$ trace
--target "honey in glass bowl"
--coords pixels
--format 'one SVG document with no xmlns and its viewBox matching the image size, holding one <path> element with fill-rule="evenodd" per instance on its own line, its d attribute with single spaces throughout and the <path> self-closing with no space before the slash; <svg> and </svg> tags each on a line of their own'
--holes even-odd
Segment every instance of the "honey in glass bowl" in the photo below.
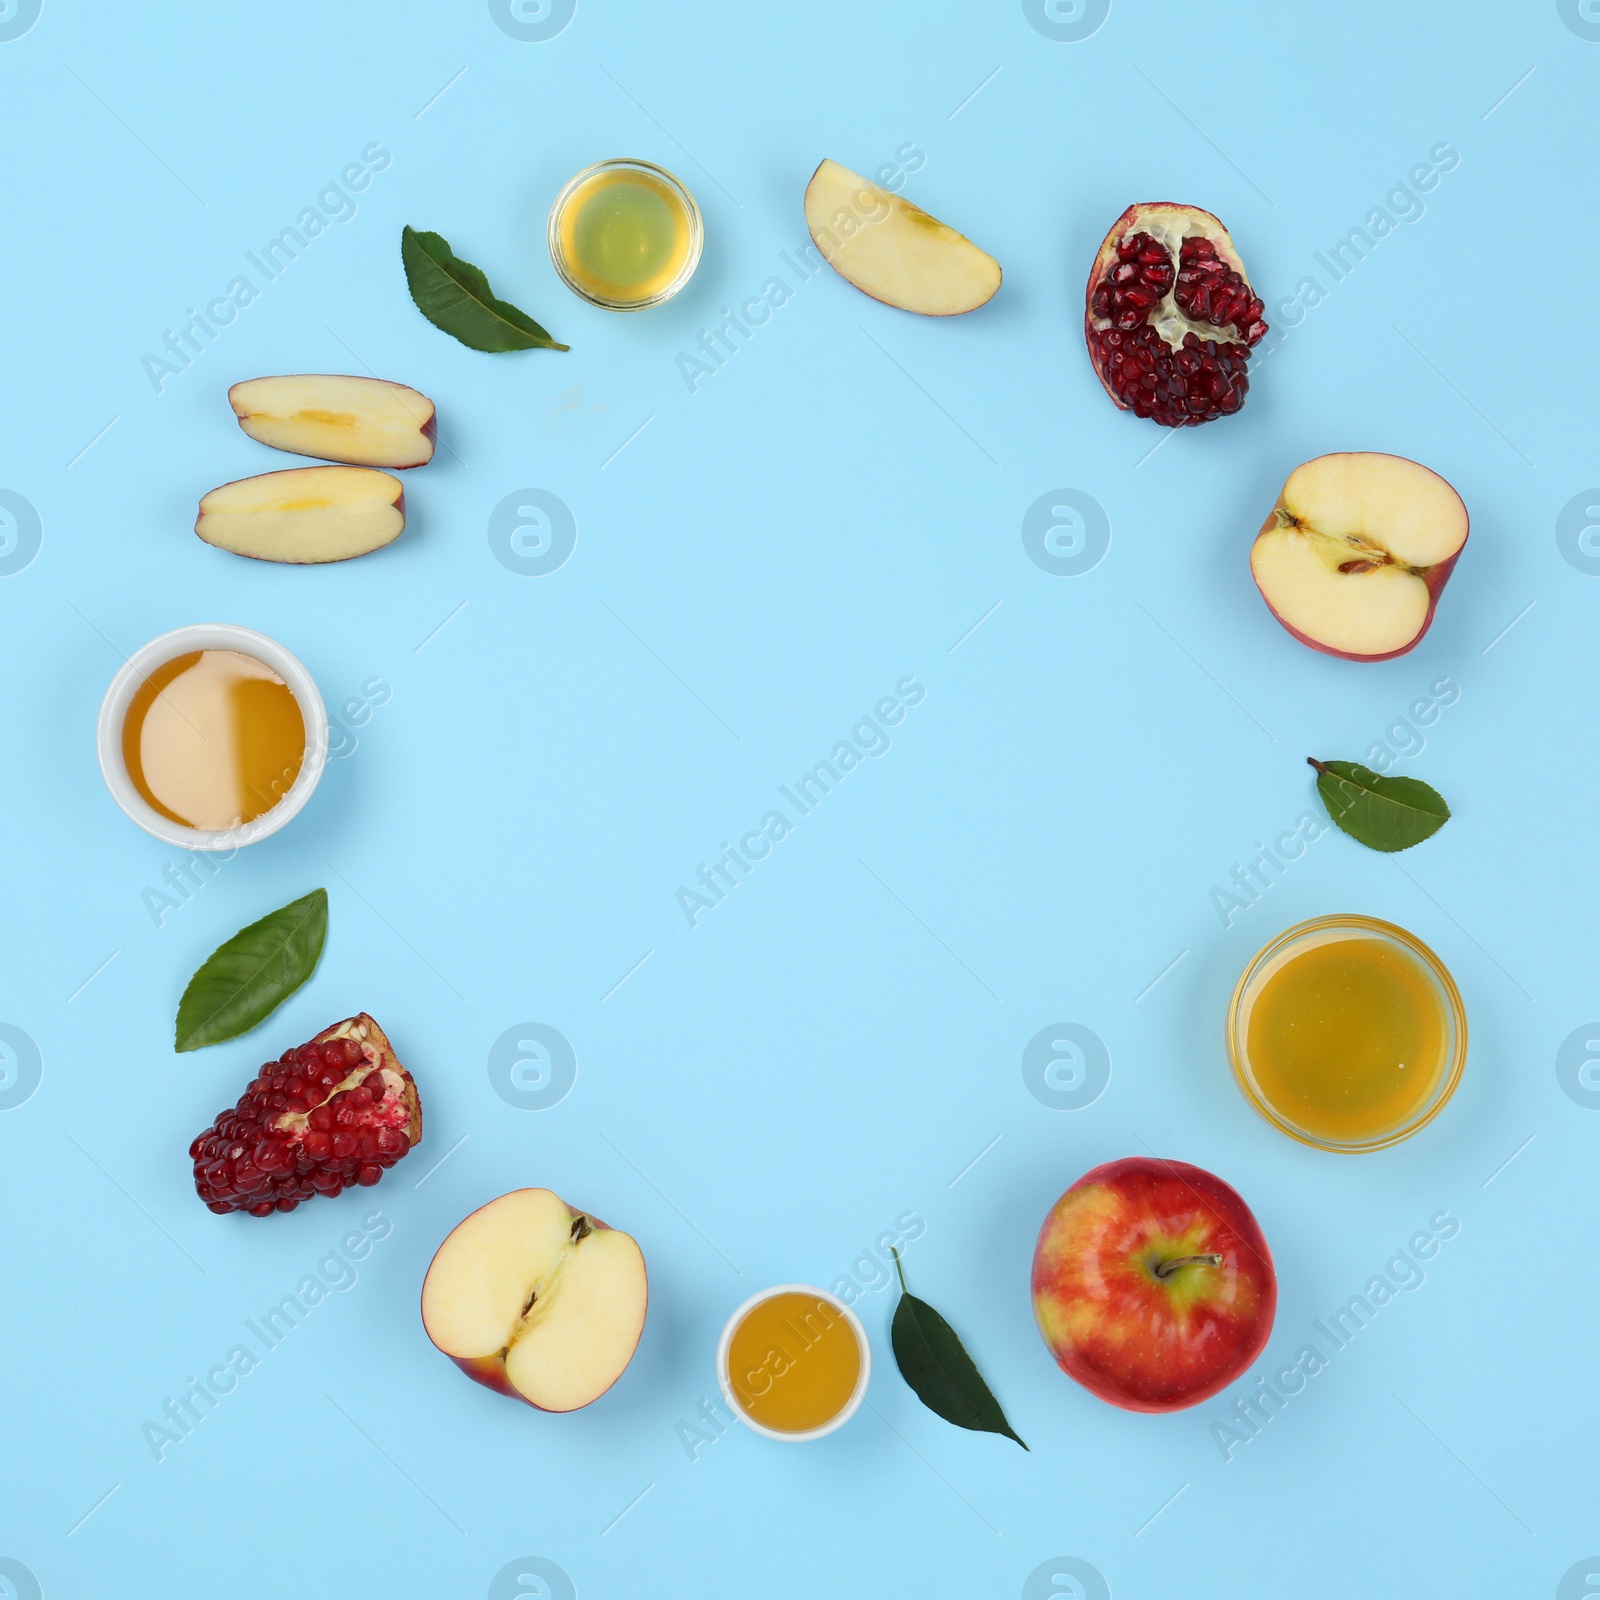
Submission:
<svg viewBox="0 0 1600 1600">
<path fill-rule="evenodd" d="M 1407 931 L 1372 918 L 1343 915 L 1320 918 L 1289 929 L 1260 952 L 1241 977 L 1228 1012 L 1227 1043 L 1234 1074 L 1247 1099 L 1269 1122 L 1305 1143 L 1342 1153 L 1378 1149 L 1407 1138 L 1436 1116 L 1458 1084 L 1466 1055 L 1467 1021 L 1456 985 L 1436 955 Z"/>
<path fill-rule="evenodd" d="M 690 278 L 699 260 L 703 238 L 703 220 L 693 196 L 673 174 L 647 161 L 615 158 L 579 172 L 560 192 L 550 212 L 547 239 L 554 266 L 568 287 L 590 303 L 611 311 L 642 310 L 671 298 Z"/>
</svg>

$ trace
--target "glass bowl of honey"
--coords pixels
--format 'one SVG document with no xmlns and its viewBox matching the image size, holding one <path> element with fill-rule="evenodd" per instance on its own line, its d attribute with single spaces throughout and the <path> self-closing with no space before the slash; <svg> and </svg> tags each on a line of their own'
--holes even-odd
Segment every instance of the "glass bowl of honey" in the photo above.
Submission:
<svg viewBox="0 0 1600 1600">
<path fill-rule="evenodd" d="M 1410 1137 L 1434 1119 L 1454 1093 L 1463 1072 L 1468 1044 L 1467 1016 L 1456 984 L 1438 956 L 1407 930 L 1370 917 L 1342 913 L 1314 919 L 1286 929 L 1255 956 L 1238 981 L 1228 1009 L 1225 1039 L 1234 1076 L 1244 1096 L 1261 1116 L 1294 1139 L 1323 1150 L 1351 1153 L 1383 1149 Z"/>
<path fill-rule="evenodd" d="M 731 1314 L 719 1341 L 716 1358 L 718 1380 L 727 1407 L 752 1430 L 767 1437 L 789 1442 L 815 1440 L 838 1430 L 853 1416 L 865 1397 L 871 1369 L 870 1343 L 858 1318 L 840 1299 L 824 1290 L 801 1284 L 787 1284 L 764 1290 L 745 1301 Z"/>
<path fill-rule="evenodd" d="M 674 174 L 652 163 L 634 158 L 617 158 L 594 164 L 575 175 L 560 191 L 548 216 L 547 241 L 554 266 L 568 288 L 591 304 L 613 311 L 638 311 L 669 300 L 690 280 L 699 262 L 703 244 L 703 220 L 694 196 Z"/>
<path fill-rule="evenodd" d="M 186 850 L 220 852 L 257 841 L 281 829 L 308 801 L 326 764 L 330 729 L 324 704 L 312 676 L 288 650 L 263 634 L 231 624 L 197 624 L 164 634 L 138 650 L 115 676 L 102 703 L 96 730 L 101 775 L 121 809 L 147 833 Z"/>
</svg>

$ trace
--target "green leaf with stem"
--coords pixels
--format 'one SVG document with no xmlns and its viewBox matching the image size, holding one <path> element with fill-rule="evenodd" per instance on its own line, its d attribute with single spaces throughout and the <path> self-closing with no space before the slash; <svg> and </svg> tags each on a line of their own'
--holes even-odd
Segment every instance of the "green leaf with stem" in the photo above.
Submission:
<svg viewBox="0 0 1600 1600">
<path fill-rule="evenodd" d="M 1422 781 L 1406 777 L 1386 777 L 1358 763 L 1346 761 L 1320 761 L 1308 757 L 1308 763 L 1317 773 L 1317 789 L 1329 814 L 1337 826 L 1364 845 L 1380 852 L 1395 853 L 1412 847 L 1435 834 L 1450 819 L 1450 809 L 1438 792 Z"/>
<path fill-rule="evenodd" d="M 516 307 L 494 295 L 483 271 L 455 256 L 444 237 L 432 232 L 419 232 L 406 225 L 402 235 L 402 258 L 411 295 L 419 310 L 433 324 L 472 349 L 496 353 L 540 348 L 564 351 L 570 348 L 555 341 L 544 328 Z"/>
<path fill-rule="evenodd" d="M 902 1292 L 891 1323 L 891 1341 L 896 1363 L 907 1384 L 927 1408 L 958 1427 L 1000 1434 L 1029 1449 L 1011 1427 L 1002 1410 L 950 1324 L 934 1308 L 909 1292 L 898 1250 L 892 1251 Z"/>
</svg>

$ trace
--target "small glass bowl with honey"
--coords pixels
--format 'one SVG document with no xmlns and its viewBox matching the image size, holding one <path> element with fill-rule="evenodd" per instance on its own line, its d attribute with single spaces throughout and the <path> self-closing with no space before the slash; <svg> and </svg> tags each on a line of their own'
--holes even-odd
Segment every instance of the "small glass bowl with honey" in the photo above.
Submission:
<svg viewBox="0 0 1600 1600">
<path fill-rule="evenodd" d="M 575 175 L 558 194 L 548 218 L 547 241 L 554 266 L 567 287 L 589 303 L 612 311 L 639 311 L 669 300 L 690 280 L 699 262 L 703 244 L 703 220 L 694 196 L 674 174 L 646 160 L 619 157 L 592 165 Z"/>
<path fill-rule="evenodd" d="M 1300 1142 L 1328 1151 L 1352 1153 L 1380 1150 L 1412 1136 L 1435 1118 L 1454 1093 L 1463 1072 L 1469 1039 L 1465 1009 L 1454 981 L 1436 954 L 1408 931 L 1370 917 L 1344 914 L 1321 917 L 1289 928 L 1261 950 L 1241 975 L 1229 1005 L 1225 1039 L 1234 1076 L 1246 1099 L 1265 1120 Z"/>
<path fill-rule="evenodd" d="M 186 850 L 219 852 L 257 841 L 281 829 L 308 802 L 325 766 L 330 741 L 327 714 L 316 684 L 298 659 L 266 635 L 230 624 L 198 624 L 162 635 L 135 653 L 115 676 L 102 703 L 97 728 L 98 763 L 108 788 L 122 810 L 147 833 Z"/>
</svg>

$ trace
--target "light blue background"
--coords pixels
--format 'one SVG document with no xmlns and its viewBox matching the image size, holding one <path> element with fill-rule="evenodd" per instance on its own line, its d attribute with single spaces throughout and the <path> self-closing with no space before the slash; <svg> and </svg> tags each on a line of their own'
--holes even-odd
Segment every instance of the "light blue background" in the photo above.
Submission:
<svg viewBox="0 0 1600 1600">
<path fill-rule="evenodd" d="M 1593 1493 L 1596 1113 L 1557 1084 L 1557 1047 L 1600 1012 L 1594 977 L 1595 579 L 1558 552 L 1557 514 L 1596 481 L 1598 20 L 1574 4 L 1299 7 L 1120 0 L 1092 38 L 1051 40 L 1016 5 L 663 9 L 585 0 L 557 38 L 519 42 L 481 5 L 86 8 L 48 0 L 35 27 L 0 46 L 5 157 L 0 484 L 38 509 L 43 550 L 0 585 L 5 907 L 0 1018 L 38 1043 L 42 1084 L 0 1120 L 0 1420 L 8 1461 L 0 1547 L 51 1595 L 478 1595 L 522 1556 L 557 1564 L 580 1595 L 1093 1594 L 1056 1557 L 1092 1564 L 1115 1597 L 1553 1593 L 1600 1541 Z M 1275 1368 L 1442 1208 L 1462 1231 L 1264 1432 L 1225 1462 L 1209 1431 L 1223 1403 L 1157 1419 L 1107 1408 L 1057 1372 L 1032 1326 L 1027 1262 L 1046 1207 L 1091 1164 L 1150 1150 L 1215 1169 L 1257 1210 L 1281 1273 Z M 179 858 L 117 812 L 95 770 L 93 719 L 120 656 L 170 627 L 235 620 L 283 640 L 338 707 L 376 676 L 392 691 L 286 832 L 239 855 L 157 925 L 142 897 Z M 1344 1160 L 1295 1147 L 1248 1111 L 1227 1075 L 1221 1016 L 1242 964 L 1284 925 L 1336 909 L 1395 919 L 1436 948 L 1461 982 L 1473 1031 L 1464 1085 L 1437 1124 L 1396 1151 Z M 520 1184 L 546 1184 L 640 1239 L 653 1280 L 646 1335 L 624 1379 L 584 1413 L 546 1418 L 464 1382 L 427 1343 L 415 1307 L 427 1260 L 468 1209 Z M 789 1450 L 734 1428 L 690 1457 L 678 1429 L 715 1390 L 711 1351 L 728 1310 L 773 1280 L 833 1282 L 907 1210 L 927 1224 L 906 1255 L 912 1284 L 955 1322 L 1032 1451 L 942 1424 L 903 1387 L 888 1353 L 889 1292 L 861 1299 L 877 1359 L 869 1409 L 824 1444 Z M 1428 637 L 1410 657 L 1363 667 L 1306 651 L 1271 620 L 1247 576 L 1247 546 L 1289 469 L 1316 453 L 1365 447 L 1418 457 L 1459 487 L 1474 533 Z M 443 449 L 407 482 L 408 532 L 381 555 L 318 571 L 234 561 L 191 536 L 195 499 L 220 481 L 294 464 L 239 433 L 225 388 L 260 373 L 370 368 L 435 398 Z M 1079 308 L 1091 253 L 1126 203 L 1158 197 L 1204 204 L 1230 224 L 1277 332 L 1240 418 L 1171 436 L 1112 409 L 1085 360 Z M 186 1146 L 267 1057 L 363 1007 L 384 1023 L 422 1086 L 427 1140 L 380 1188 L 261 1222 L 211 1216 L 193 1196 Z M 1006 283 L 989 308 L 945 323 L 895 313 L 822 272 L 692 395 L 674 361 L 803 242 L 802 187 L 821 156 L 870 170 L 910 142 L 927 156 L 905 191 L 998 256 Z M 705 260 L 679 300 L 639 318 L 591 310 L 560 287 L 543 246 L 548 202 L 573 170 L 615 153 L 652 157 L 683 175 L 706 213 Z M 1329 835 L 1225 928 L 1209 891 L 1316 802 L 1304 757 L 1361 757 L 1386 736 L 1455 809 L 1441 836 L 1398 859 Z M 169 1049 L 176 998 L 198 961 L 235 928 L 320 883 L 332 896 L 332 936 L 315 979 L 251 1038 L 181 1058 Z M 892 740 L 692 931 L 673 894 L 907 674 L 928 690 Z M 394 1231 L 192 1435 L 154 1460 L 140 1429 L 377 1207 Z M 397 248 L 403 223 L 437 230 L 573 350 L 487 357 L 431 329 L 408 303 Z M 393 156 L 358 203 L 158 394 L 140 361 L 375 141 Z M 1063 486 L 1095 497 L 1114 530 L 1109 554 L 1085 576 L 1052 577 L 1022 547 L 1026 508 Z M 490 552 L 490 511 L 526 487 L 558 495 L 577 519 L 577 551 L 551 576 L 517 576 Z M 1022 1080 L 1026 1041 L 1065 1020 L 1106 1041 L 1111 1084 L 1086 1110 L 1051 1109 Z M 489 1082 L 492 1042 L 534 1020 L 572 1041 L 577 1085 L 551 1110 L 516 1109 Z M 1316 262 L 1443 141 L 1461 162 L 1344 282 Z M 1394 720 L 1443 676 L 1461 691 L 1419 742 Z M 1328 294 L 1291 329 L 1281 307 L 1311 275 Z M 514 1569 L 493 1594 L 565 1594 Z"/>
</svg>

